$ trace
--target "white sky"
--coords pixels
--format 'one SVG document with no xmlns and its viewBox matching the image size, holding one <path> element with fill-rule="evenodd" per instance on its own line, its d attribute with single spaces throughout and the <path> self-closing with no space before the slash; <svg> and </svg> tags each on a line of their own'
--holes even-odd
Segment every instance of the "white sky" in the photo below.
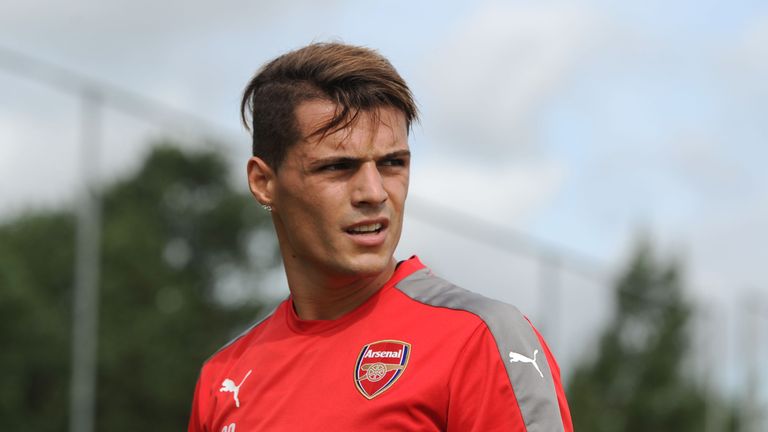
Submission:
<svg viewBox="0 0 768 432">
<path fill-rule="evenodd" d="M 0 46 L 13 49 L 137 92 L 210 120 L 228 133 L 243 159 L 248 155 L 248 138 L 239 126 L 237 109 L 243 85 L 262 63 L 283 52 L 315 40 L 337 39 L 378 49 L 391 60 L 412 87 L 424 115 L 413 136 L 412 199 L 435 202 L 589 256 L 611 268 L 624 261 L 639 231 L 651 232 L 667 252 L 686 256 L 693 295 L 728 308 L 750 291 L 768 296 L 768 175 L 763 167 L 768 161 L 768 79 L 768 7 L 764 2 L 648 1 L 641 6 L 603 0 L 446 2 L 256 1 L 185 2 L 72 0 L 54 2 L 6 0 L 0 8 Z M 26 207 L 62 204 L 71 198 L 78 180 L 79 103 L 68 95 L 3 71 L 0 61 L 0 218 Z M 399 249 L 400 258 L 416 253 L 438 272 L 468 288 L 513 302 L 533 317 L 560 331 L 549 330 L 567 359 L 581 351 L 571 333 L 587 333 L 600 323 L 609 300 L 607 288 L 568 273 L 557 314 L 540 312 L 554 302 L 536 292 L 536 262 L 436 228 L 413 211 Z M 147 147 L 147 139 L 169 133 L 165 128 L 108 111 L 104 117 L 105 143 L 101 177 L 108 182 L 133 168 Z M 578 298 L 587 310 L 579 314 L 569 309 Z"/>
</svg>

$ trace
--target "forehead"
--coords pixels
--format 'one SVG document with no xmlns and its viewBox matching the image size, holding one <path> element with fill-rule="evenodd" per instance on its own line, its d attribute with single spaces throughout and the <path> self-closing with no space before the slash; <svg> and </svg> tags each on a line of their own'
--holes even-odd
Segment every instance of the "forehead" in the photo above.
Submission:
<svg viewBox="0 0 768 432">
<path fill-rule="evenodd" d="M 404 114 L 395 108 L 389 107 L 383 107 L 368 111 L 361 111 L 353 122 L 344 128 L 324 136 L 313 133 L 326 124 L 336 114 L 337 104 L 324 100 L 313 100 L 302 103 L 298 106 L 295 113 L 300 133 L 302 137 L 294 147 L 295 151 L 288 151 L 298 156 L 310 157 L 315 155 L 340 154 L 359 157 L 380 155 L 400 150 L 408 149 L 408 133 Z"/>
</svg>

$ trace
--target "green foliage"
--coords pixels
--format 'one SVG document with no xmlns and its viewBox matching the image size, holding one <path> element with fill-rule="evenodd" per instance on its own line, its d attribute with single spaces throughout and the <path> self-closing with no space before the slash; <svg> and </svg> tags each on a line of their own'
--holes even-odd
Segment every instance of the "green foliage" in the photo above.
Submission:
<svg viewBox="0 0 768 432">
<path fill-rule="evenodd" d="M 5 427 L 9 429 L 44 431 L 62 430 L 65 423 L 65 408 L 68 402 L 69 348 L 69 324 L 71 315 L 72 245 L 74 239 L 73 220 L 71 216 L 60 212 L 52 212 L 44 215 L 31 215 L 0 228 L 0 348 L 0 368 L 3 372 L 0 388 L 0 416 Z"/>
<path fill-rule="evenodd" d="M 616 314 L 600 340 L 597 356 L 576 369 L 570 381 L 568 396 L 576 430 L 597 432 L 704 431 L 706 395 L 691 379 L 690 371 L 686 371 L 690 338 L 688 326 L 691 310 L 682 297 L 682 284 L 678 263 L 665 265 L 657 261 L 649 244 L 642 244 L 632 259 L 626 272 L 616 284 Z"/>
<path fill-rule="evenodd" d="M 96 430 L 120 431 L 185 429 L 195 382 L 202 362 L 236 333 L 255 319 L 262 305 L 255 299 L 235 307 L 224 306 L 214 293 L 221 277 L 237 273 L 253 278 L 260 271 L 276 263 L 249 263 L 248 240 L 258 230 L 273 228 L 251 197 L 235 192 L 228 182 L 226 163 L 215 153 L 185 154 L 170 145 L 156 146 L 135 175 L 109 187 L 102 195 L 103 220 L 101 260 L 97 408 Z M 69 212 L 53 211 L 24 216 L 0 226 L 0 341 L 0 366 L 5 374 L 0 387 L 0 417 L 6 430 L 58 431 L 66 430 L 71 352 L 71 316 L 74 252 L 74 218 Z M 274 243 L 257 247 L 275 249 Z M 277 256 L 275 251 L 265 256 Z"/>
</svg>

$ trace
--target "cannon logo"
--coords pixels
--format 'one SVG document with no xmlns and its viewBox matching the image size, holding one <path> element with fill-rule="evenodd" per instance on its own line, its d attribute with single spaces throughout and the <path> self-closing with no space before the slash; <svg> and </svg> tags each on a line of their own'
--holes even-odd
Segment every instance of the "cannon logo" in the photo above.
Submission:
<svg viewBox="0 0 768 432">
<path fill-rule="evenodd" d="M 356 387 L 361 394 L 369 400 L 374 398 L 390 388 L 403 374 L 407 366 L 410 355 L 411 345 L 405 342 L 394 340 L 383 340 L 366 344 L 362 349 L 357 359 L 354 379 Z"/>
</svg>

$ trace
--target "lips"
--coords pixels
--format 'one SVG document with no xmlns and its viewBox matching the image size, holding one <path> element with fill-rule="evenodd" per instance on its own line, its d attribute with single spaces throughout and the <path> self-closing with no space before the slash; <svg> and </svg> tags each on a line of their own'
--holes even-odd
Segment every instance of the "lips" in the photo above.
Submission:
<svg viewBox="0 0 768 432">
<path fill-rule="evenodd" d="M 372 223 L 374 224 L 359 225 L 348 229 L 347 232 L 351 234 L 367 234 L 379 232 L 383 228 L 383 224 L 379 223 Z"/>
<path fill-rule="evenodd" d="M 349 226 L 344 230 L 352 241 L 358 245 L 364 247 L 373 247 L 383 245 L 387 237 L 387 229 L 390 222 L 386 219 L 378 219 L 374 220 L 368 220 L 359 222 Z"/>
<path fill-rule="evenodd" d="M 376 220 L 362 221 L 354 224 L 346 228 L 345 230 L 348 234 L 357 235 L 370 235 L 379 233 L 385 229 L 388 225 L 388 221 L 385 219 L 378 219 Z"/>
</svg>

